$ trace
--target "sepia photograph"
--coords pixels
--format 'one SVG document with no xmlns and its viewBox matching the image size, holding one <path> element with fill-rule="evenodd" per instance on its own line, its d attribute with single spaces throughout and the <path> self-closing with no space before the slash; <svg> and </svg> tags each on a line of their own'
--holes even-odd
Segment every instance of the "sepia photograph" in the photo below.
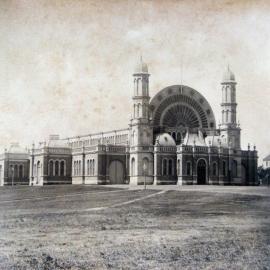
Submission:
<svg viewBox="0 0 270 270">
<path fill-rule="evenodd" d="M 205 269 L 222 270 L 270 270 L 270 47 L 270 0 L 0 0 L 0 237 L 0 270 L 119 269 L 146 270 L 151 269 L 174 270 L 182 269 L 195 270 Z"/>
</svg>

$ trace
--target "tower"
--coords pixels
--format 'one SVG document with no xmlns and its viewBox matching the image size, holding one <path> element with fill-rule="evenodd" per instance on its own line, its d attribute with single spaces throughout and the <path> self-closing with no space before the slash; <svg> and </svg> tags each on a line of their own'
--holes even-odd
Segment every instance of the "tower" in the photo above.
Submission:
<svg viewBox="0 0 270 270">
<path fill-rule="evenodd" d="M 221 105 L 222 115 L 222 121 L 220 126 L 221 138 L 223 144 L 231 148 L 240 150 L 241 146 L 240 136 L 241 130 L 238 123 L 237 125 L 237 117 L 236 88 L 236 84 L 235 77 L 233 73 L 228 66 L 223 76 L 223 79 L 221 83 L 222 87 L 222 101 Z"/>
<path fill-rule="evenodd" d="M 149 110 L 149 76 L 147 64 L 143 62 L 142 57 L 141 57 L 139 62 L 136 66 L 135 71 L 133 75 L 134 79 L 133 95 L 132 100 L 132 116 L 130 122 L 130 184 L 143 184 L 146 179 L 146 183 L 152 183 L 153 179 L 153 146 L 151 147 L 153 140 L 153 134 L 152 129 L 150 125 Z"/>
</svg>

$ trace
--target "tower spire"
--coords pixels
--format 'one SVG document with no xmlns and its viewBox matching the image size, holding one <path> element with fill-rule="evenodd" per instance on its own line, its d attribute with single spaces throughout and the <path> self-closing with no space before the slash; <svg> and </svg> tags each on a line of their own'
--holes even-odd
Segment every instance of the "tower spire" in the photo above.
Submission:
<svg viewBox="0 0 270 270">
<path fill-rule="evenodd" d="M 143 62 L 142 55 L 140 55 L 140 58 L 133 74 L 134 90 L 132 101 L 132 117 L 130 123 L 130 145 L 132 146 L 130 152 L 130 184 L 142 184 L 144 179 L 147 183 L 152 179 L 149 177 L 144 175 L 146 170 L 147 172 L 150 169 L 149 164 L 153 164 L 153 155 L 151 152 L 150 148 L 142 149 L 142 146 L 150 146 L 153 142 L 153 132 L 152 128 L 150 124 L 149 95 L 149 75 L 148 68 L 147 64 Z M 141 165 L 145 164 L 146 169 Z"/>
<path fill-rule="evenodd" d="M 237 114 L 236 91 L 236 85 L 235 76 L 231 70 L 229 64 L 228 64 L 221 83 L 222 87 L 222 101 L 221 105 L 222 119 L 220 127 L 224 139 L 224 143 L 229 145 L 230 142 L 232 148 L 240 148 L 240 130 L 239 125 L 237 122 Z"/>
<path fill-rule="evenodd" d="M 133 104 L 134 108 L 133 112 L 133 116 L 132 118 L 133 120 L 137 119 L 148 118 L 149 112 L 148 113 L 149 101 L 149 78 L 150 74 L 148 72 L 148 68 L 147 64 L 143 62 L 142 57 L 142 55 L 140 55 L 140 59 L 135 69 L 135 71 L 133 75 L 134 79 L 134 83 Z"/>
</svg>

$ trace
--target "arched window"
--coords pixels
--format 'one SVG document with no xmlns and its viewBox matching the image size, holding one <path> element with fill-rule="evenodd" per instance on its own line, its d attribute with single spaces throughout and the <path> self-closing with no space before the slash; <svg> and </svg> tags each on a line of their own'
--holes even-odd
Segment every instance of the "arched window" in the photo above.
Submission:
<svg viewBox="0 0 270 270">
<path fill-rule="evenodd" d="M 180 175 L 181 170 L 179 169 L 181 169 L 180 166 L 181 166 L 180 163 L 180 159 L 178 159 L 177 162 L 177 175 Z"/>
<path fill-rule="evenodd" d="M 215 161 L 213 164 L 213 176 L 217 176 L 217 164 Z"/>
<path fill-rule="evenodd" d="M 181 136 L 180 132 L 177 132 L 176 140 L 177 144 L 181 144 Z"/>
<path fill-rule="evenodd" d="M 138 78 L 137 81 L 137 95 L 141 95 L 141 93 L 139 93 L 142 88 L 141 86 L 142 84 L 141 78 Z"/>
<path fill-rule="evenodd" d="M 137 106 L 137 116 L 139 119 L 140 116 L 141 106 L 140 102 Z"/>
<path fill-rule="evenodd" d="M 136 131 L 134 130 L 132 134 L 132 144 L 133 146 L 136 142 Z"/>
<path fill-rule="evenodd" d="M 222 162 L 223 166 L 223 175 L 226 176 L 226 161 L 224 161 Z"/>
<path fill-rule="evenodd" d="M 81 159 L 79 162 L 78 168 L 79 166 L 78 170 L 79 168 L 79 175 L 81 175 Z"/>
<path fill-rule="evenodd" d="M 55 176 L 58 176 L 59 174 L 59 161 L 55 161 Z"/>
<path fill-rule="evenodd" d="M 163 159 L 163 163 L 162 174 L 163 176 L 167 175 L 167 159 Z"/>
<path fill-rule="evenodd" d="M 176 141 L 176 133 L 174 132 L 172 132 L 172 136 L 175 141 Z"/>
<path fill-rule="evenodd" d="M 146 156 L 143 160 L 143 167 L 144 173 L 145 175 L 149 175 L 149 161 L 147 157 Z"/>
<path fill-rule="evenodd" d="M 170 158 L 169 162 L 168 171 L 168 175 L 171 175 L 169 176 L 173 175 L 173 162 Z"/>
<path fill-rule="evenodd" d="M 131 163 L 131 176 L 135 176 L 135 158 L 132 158 Z"/>
<path fill-rule="evenodd" d="M 89 175 L 92 175 L 93 162 L 91 158 L 89 161 Z"/>
<path fill-rule="evenodd" d="M 137 89 L 136 84 L 136 78 L 134 78 L 134 96 L 136 96 L 136 87 Z"/>
<path fill-rule="evenodd" d="M 13 165 L 10 165 L 9 168 L 9 174 L 12 178 L 14 173 Z"/>
<path fill-rule="evenodd" d="M 226 96 L 226 92 L 224 91 L 226 91 L 226 87 L 224 86 L 223 85 L 222 92 L 222 98 L 223 102 L 227 102 L 225 100 Z"/>
<path fill-rule="evenodd" d="M 49 170 L 48 168 L 49 172 L 49 174 L 48 172 L 49 176 L 53 176 L 53 162 L 51 159 L 49 162 Z"/>
<path fill-rule="evenodd" d="M 90 175 L 90 162 L 91 161 L 87 160 L 87 175 Z"/>
<path fill-rule="evenodd" d="M 41 176 L 41 164 L 39 160 L 37 163 L 37 168 L 36 166 L 37 170 L 36 173 L 37 177 Z"/>
<path fill-rule="evenodd" d="M 146 112 L 145 114 L 146 110 L 146 104 L 143 104 L 142 107 L 142 114 L 145 119 L 146 116 Z"/>
<path fill-rule="evenodd" d="M 89 161 L 89 175 L 92 175 L 93 162 L 92 159 Z"/>
<path fill-rule="evenodd" d="M 236 160 L 233 160 L 233 165 L 232 163 L 233 167 L 232 165 L 232 171 L 233 177 L 237 177 L 237 168 L 238 164 Z"/>
<path fill-rule="evenodd" d="M 95 160 L 93 158 L 93 166 L 92 171 L 92 175 L 95 175 Z"/>
<path fill-rule="evenodd" d="M 22 179 L 23 177 L 23 165 L 20 165 L 19 168 L 19 178 Z"/>
<path fill-rule="evenodd" d="M 65 161 L 61 161 L 60 164 L 60 176 L 65 176 Z"/>
<path fill-rule="evenodd" d="M 14 167 L 14 178 L 17 178 L 18 176 L 18 168 L 17 163 Z"/>
<path fill-rule="evenodd" d="M 187 164 L 187 175 L 190 176 L 191 174 L 191 162 L 187 162 L 186 166 Z"/>
</svg>

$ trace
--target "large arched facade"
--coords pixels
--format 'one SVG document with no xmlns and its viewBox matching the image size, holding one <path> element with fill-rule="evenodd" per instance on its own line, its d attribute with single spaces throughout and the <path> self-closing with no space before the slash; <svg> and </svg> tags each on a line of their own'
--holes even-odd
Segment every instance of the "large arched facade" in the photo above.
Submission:
<svg viewBox="0 0 270 270">
<path fill-rule="evenodd" d="M 173 136 L 177 142 L 181 140 L 177 138 L 184 138 L 187 129 L 193 130 L 196 129 L 201 129 L 206 134 L 208 134 L 216 129 L 216 123 L 213 111 L 207 100 L 197 91 L 187 86 L 179 85 L 174 85 L 165 88 L 156 94 L 152 99 L 150 103 L 151 120 L 154 129 L 154 133 L 167 132 Z"/>
</svg>

